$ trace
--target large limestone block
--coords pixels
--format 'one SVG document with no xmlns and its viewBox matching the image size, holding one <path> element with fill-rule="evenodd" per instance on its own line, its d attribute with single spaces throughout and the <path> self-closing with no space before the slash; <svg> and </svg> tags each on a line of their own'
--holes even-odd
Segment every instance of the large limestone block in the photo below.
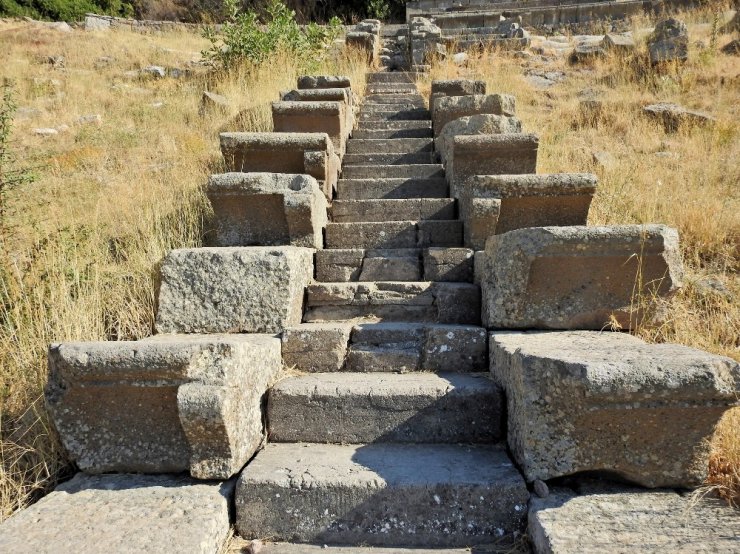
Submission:
<svg viewBox="0 0 740 554">
<path fill-rule="evenodd" d="M 343 103 L 345 107 L 345 126 L 350 134 L 354 126 L 355 116 L 355 101 L 354 96 L 350 88 L 329 88 L 327 89 L 295 89 L 281 93 L 281 100 L 285 101 L 302 102 L 323 102 L 330 101 Z"/>
<path fill-rule="evenodd" d="M 666 296 L 679 288 L 683 272 L 677 230 L 661 225 L 628 225 L 603 227 L 542 227 L 521 229 L 490 237 L 486 244 L 486 269 L 480 280 L 483 298 L 483 325 L 489 328 L 600 329 L 615 322 L 627 330 L 643 315 L 637 305 L 637 293 L 645 303 L 655 296 Z"/>
<path fill-rule="evenodd" d="M 226 479 L 239 471 L 261 444 L 263 436 L 261 399 L 271 381 L 282 367 L 279 339 L 268 335 L 198 336 L 171 336 L 136 342 L 65 343 L 51 346 L 49 354 L 50 377 L 46 390 L 47 405 L 60 437 L 70 456 L 82 470 L 92 473 L 115 472 L 135 472 L 156 473 L 189 471 L 192 476 L 204 479 Z"/>
<path fill-rule="evenodd" d="M 349 130 L 346 126 L 346 107 L 343 103 L 336 101 L 281 101 L 272 103 L 272 111 L 274 132 L 327 133 L 332 141 L 335 152 L 341 156 L 345 150 L 345 143 L 349 134 Z"/>
<path fill-rule="evenodd" d="M 536 554 L 590 554 L 594 553 L 615 554 L 628 552 L 703 553 L 737 553 L 740 542 L 740 518 L 737 510 L 724 501 L 711 495 L 698 498 L 671 490 L 648 491 L 622 485 L 607 485 L 602 483 L 593 487 L 579 487 L 577 492 L 569 488 L 558 487 L 552 490 L 549 496 L 543 499 L 534 496 L 530 497 L 528 535 Z"/>
<path fill-rule="evenodd" d="M 454 80 L 433 80 L 431 85 L 430 106 L 433 111 L 436 99 L 446 97 L 456 96 L 483 95 L 486 93 L 486 83 L 480 80 L 464 79 L 458 79 Z"/>
<path fill-rule="evenodd" d="M 435 99 L 432 109 L 433 126 L 435 137 L 439 135 L 446 124 L 461 117 L 484 114 L 515 116 L 515 96 L 501 94 L 477 95 L 451 96 L 443 97 Z"/>
<path fill-rule="evenodd" d="M 476 250 L 482 250 L 489 236 L 528 227 L 586 225 L 590 205 L 596 190 L 597 178 L 591 174 L 550 174 L 544 175 L 524 174 L 520 175 L 473 176 L 463 184 L 459 202 L 461 219 L 465 222 L 465 244 Z M 498 211 L 485 213 L 479 207 L 490 199 L 500 199 Z"/>
<path fill-rule="evenodd" d="M 451 121 L 445 125 L 435 140 L 435 149 L 439 154 L 443 164 L 447 163 L 448 158 L 452 155 L 453 138 L 458 135 L 490 135 L 510 133 L 522 133 L 522 123 L 517 117 L 488 114 L 479 114 L 481 115 L 466 116 Z"/>
<path fill-rule="evenodd" d="M 161 282 L 156 326 L 159 333 L 278 333 L 287 327 L 300 323 L 302 314 L 304 290 L 313 277 L 313 249 L 286 246 L 281 247 L 207 248 L 173 250 L 164 260 L 161 269 Z"/>
<path fill-rule="evenodd" d="M 86 475 L 80 473 L 28 508 L 17 513 L 0 526 L 0 552 L 22 554 L 92 553 L 125 554 L 136 552 L 156 554 L 199 554 L 219 552 L 229 535 L 230 524 L 229 515 L 234 483 L 203 483 L 186 477 L 166 475 Z"/>
<path fill-rule="evenodd" d="M 327 203 L 318 183 L 314 178 L 307 175 L 299 175 L 268 173 L 227 173 L 210 177 L 206 192 L 214 211 L 213 228 L 209 236 L 209 242 L 214 246 L 271 246 L 288 245 L 321 249 L 323 245 L 323 231 L 327 223 Z"/>
<path fill-rule="evenodd" d="M 361 31 L 351 31 L 346 34 L 345 42 L 348 47 L 352 47 L 362 51 L 366 52 L 368 61 L 372 64 L 377 61 L 379 54 L 381 44 L 379 35 L 374 33 Z"/>
<path fill-rule="evenodd" d="M 330 201 L 337 181 L 340 167 L 340 160 L 327 133 L 255 133 L 229 132 L 220 134 L 221 150 L 228 172 L 266 172 L 296 174 L 307 174 L 315 178 L 320 182 L 325 195 Z"/>
<path fill-rule="evenodd" d="M 345 76 L 334 76 L 319 75 L 315 76 L 302 76 L 298 78 L 297 84 L 298 90 L 321 89 L 346 88 L 351 88 L 351 81 L 349 77 Z"/>
<path fill-rule="evenodd" d="M 489 337 L 491 368 L 494 378 L 505 389 L 508 405 L 508 444 L 527 480 L 546 479 L 588 471 L 607 472 L 647 487 L 691 487 L 701 484 L 706 475 L 708 453 L 705 442 L 712 434 L 716 424 L 726 410 L 737 402 L 740 379 L 740 365 L 732 360 L 679 345 L 665 344 L 647 344 L 635 337 L 620 333 L 585 331 L 565 332 L 495 332 Z"/>
<path fill-rule="evenodd" d="M 538 136 L 531 134 L 511 133 L 488 135 L 458 135 L 453 137 L 451 152 L 446 161 L 446 174 L 450 187 L 450 195 L 454 198 L 458 198 L 467 180 L 471 177 L 477 175 L 494 175 L 535 174 L 536 170 L 539 141 Z"/>
<path fill-rule="evenodd" d="M 282 335 L 282 355 L 285 366 L 296 369 L 302 372 L 331 372 L 340 371 L 343 367 L 349 343 L 352 324 L 345 322 L 332 322 L 328 323 L 309 323 L 287 328 Z"/>
</svg>

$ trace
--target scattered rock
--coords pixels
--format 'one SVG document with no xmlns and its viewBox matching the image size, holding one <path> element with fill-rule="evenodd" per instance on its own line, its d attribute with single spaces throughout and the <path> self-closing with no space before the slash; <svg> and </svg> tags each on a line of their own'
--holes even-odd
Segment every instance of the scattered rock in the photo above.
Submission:
<svg viewBox="0 0 740 554">
<path fill-rule="evenodd" d="M 144 76 L 148 76 L 157 79 L 165 78 L 167 74 L 165 67 L 152 65 L 144 68 L 139 72 L 139 75 Z"/>
<path fill-rule="evenodd" d="M 603 101 L 595 98 L 586 98 L 579 101 L 579 105 L 580 115 L 582 124 L 595 125 L 603 115 Z"/>
<path fill-rule="evenodd" d="M 630 53 L 635 49 L 636 45 L 631 32 L 621 34 L 608 34 L 603 38 L 602 46 L 607 50 L 622 53 Z"/>
<path fill-rule="evenodd" d="M 536 479 L 533 483 L 533 488 L 536 495 L 540 498 L 547 498 L 549 495 L 549 489 L 546 483 L 540 479 Z"/>
<path fill-rule="evenodd" d="M 685 23 L 675 18 L 669 18 L 658 23 L 648 41 L 650 60 L 653 64 L 664 62 L 677 61 L 684 61 L 688 59 L 688 32 Z"/>
<path fill-rule="evenodd" d="M 467 66 L 469 59 L 469 55 L 466 53 L 458 53 L 453 56 L 453 62 L 456 66 L 460 67 L 463 66 Z"/>
<path fill-rule="evenodd" d="M 592 153 L 592 159 L 594 164 L 604 169 L 606 169 L 610 167 L 614 164 L 615 160 L 612 154 L 608 152 L 604 151 L 596 151 Z"/>
<path fill-rule="evenodd" d="M 50 29 L 65 33 L 70 33 L 74 31 L 71 26 L 65 22 L 61 21 L 62 22 L 43 22 L 44 26 Z"/>
<path fill-rule="evenodd" d="M 533 57 L 532 53 L 525 51 L 518 51 L 513 54 L 513 58 L 524 60 L 529 60 Z"/>
<path fill-rule="evenodd" d="M 676 132 L 683 124 L 696 125 L 702 125 L 714 123 L 717 120 L 712 116 L 704 112 L 688 109 L 676 104 L 670 103 L 658 103 L 643 107 L 643 112 L 651 117 L 661 120 L 667 133 Z"/>
<path fill-rule="evenodd" d="M 728 300 L 732 300 L 733 294 L 723 281 L 716 277 L 712 276 L 708 276 L 693 283 L 693 287 L 699 295 L 705 298 L 712 298 L 710 297 L 720 298 Z"/>
<path fill-rule="evenodd" d="M 159 109 L 163 107 L 164 107 L 165 103 L 160 101 L 150 104 L 150 108 L 151 107 L 155 109 Z"/>
<path fill-rule="evenodd" d="M 263 549 L 263 545 L 262 541 L 258 540 L 252 540 L 246 548 L 247 554 L 259 554 Z"/>
<path fill-rule="evenodd" d="M 64 56 L 48 56 L 45 61 L 46 63 L 50 65 L 55 69 L 62 69 L 66 66 L 66 61 Z"/>
<path fill-rule="evenodd" d="M 69 126 L 65 124 L 60 124 L 56 129 L 57 131 L 61 133 L 65 132 L 69 130 Z"/>
<path fill-rule="evenodd" d="M 601 44 L 587 43 L 579 43 L 574 49 L 570 57 L 571 63 L 576 63 L 588 61 L 604 56 L 606 52 L 605 51 Z"/>
<path fill-rule="evenodd" d="M 77 119 L 77 124 L 82 125 L 98 125 L 98 126 L 102 124 L 102 116 L 98 114 L 93 114 L 89 115 L 83 115 Z"/>
<path fill-rule="evenodd" d="M 19 120 L 24 119 L 31 119 L 38 116 L 42 113 L 39 109 L 35 108 L 25 107 L 21 107 L 16 110 L 15 114 L 15 118 Z"/>
<path fill-rule="evenodd" d="M 732 55 L 740 55 L 740 39 L 736 39 L 721 48 L 721 52 L 725 54 Z"/>
<path fill-rule="evenodd" d="M 108 56 L 101 56 L 96 59 L 94 66 L 97 69 L 101 69 L 107 67 L 111 65 L 116 61 L 115 58 Z"/>
<path fill-rule="evenodd" d="M 57 135 L 59 132 L 57 129 L 53 128 L 36 128 L 32 130 L 34 134 L 40 136 L 44 136 L 44 137 Z"/>
<path fill-rule="evenodd" d="M 560 82 L 564 81 L 566 78 L 566 74 L 561 71 L 528 70 L 525 75 L 525 78 L 534 88 L 543 89 L 549 88 Z"/>
<path fill-rule="evenodd" d="M 228 99 L 224 96 L 208 91 L 204 91 L 201 98 L 200 110 L 201 115 L 215 109 L 225 112 L 229 109 L 231 105 Z"/>
</svg>

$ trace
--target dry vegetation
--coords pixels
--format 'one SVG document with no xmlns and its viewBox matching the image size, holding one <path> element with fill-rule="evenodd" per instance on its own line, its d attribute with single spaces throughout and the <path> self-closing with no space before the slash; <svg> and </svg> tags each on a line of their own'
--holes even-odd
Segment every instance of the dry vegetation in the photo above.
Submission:
<svg viewBox="0 0 740 554">
<path fill-rule="evenodd" d="M 293 88 L 300 70 L 288 56 L 276 55 L 257 70 L 244 69 L 225 76 L 210 76 L 194 62 L 208 42 L 193 34 L 144 35 L 131 32 L 65 34 L 17 21 L 0 22 L 0 48 L 3 53 L 3 77 L 14 80 L 18 107 L 12 139 L 20 161 L 35 171 L 37 180 L 6 193 L 8 212 L 2 223 L 0 278 L 0 521 L 54 483 L 68 467 L 44 414 L 42 393 L 46 378 L 46 348 L 52 341 L 134 339 L 150 335 L 155 311 L 156 265 L 169 249 L 199 245 L 205 208 L 201 187 L 209 174 L 219 169 L 218 132 L 222 130 L 271 130 L 270 102 L 278 98 L 278 91 Z M 357 84 L 363 82 L 364 62 L 350 53 L 335 61 L 318 62 L 308 71 L 349 74 Z M 143 79 L 125 74 L 153 64 L 194 71 L 188 78 Z M 232 108 L 199 115 L 201 95 L 206 88 L 230 98 Z M 56 128 L 69 126 L 56 136 L 42 137 L 32 131 L 38 128 Z M 64 56 L 65 68 L 55 68 L 46 61 L 49 56 Z M 101 124 L 80 124 L 79 117 L 100 114 Z"/>
<path fill-rule="evenodd" d="M 489 92 L 509 92 L 517 97 L 517 110 L 526 130 L 540 135 L 539 172 L 595 172 L 601 182 L 590 212 L 589 225 L 661 222 L 679 228 L 686 273 L 684 289 L 660 308 L 653 318 L 638 329 L 638 334 L 650 341 L 682 343 L 740 360 L 740 176 L 740 58 L 717 51 L 734 37 L 713 31 L 714 13 L 708 11 L 679 15 L 690 25 L 690 62 L 657 70 L 650 68 L 646 55 L 645 30 L 652 22 L 641 19 L 633 22 L 633 31 L 638 40 L 638 53 L 627 58 L 614 55 L 592 63 L 571 65 L 566 57 L 548 56 L 548 61 L 536 56 L 525 61 L 503 52 L 471 56 L 468 69 L 460 69 L 447 60 L 434 66 L 432 78 L 448 78 L 462 74 L 485 79 Z M 740 408 L 730 411 L 718 428 L 712 448 L 711 482 L 727 496 L 740 503 Z M 668 135 L 661 124 L 642 115 L 641 107 L 656 102 L 671 102 L 712 114 L 717 120 L 714 126 L 683 128 Z M 546 90 L 535 89 L 525 78 L 526 70 L 564 71 L 566 79 Z M 603 101 L 602 113 L 593 119 L 582 115 L 579 100 L 595 96 Z M 594 159 L 596 153 L 606 153 L 601 162 Z"/>
</svg>

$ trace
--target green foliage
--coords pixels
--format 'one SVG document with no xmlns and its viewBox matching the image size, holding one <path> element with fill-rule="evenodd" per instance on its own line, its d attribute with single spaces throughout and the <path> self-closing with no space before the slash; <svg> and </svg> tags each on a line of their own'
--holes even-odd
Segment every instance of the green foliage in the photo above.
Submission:
<svg viewBox="0 0 740 554">
<path fill-rule="evenodd" d="M 333 40 L 339 35 L 341 23 L 337 18 L 332 18 L 329 25 L 324 27 L 312 23 L 302 28 L 296 21 L 295 13 L 279 0 L 272 0 L 266 8 L 263 17 L 255 11 L 242 12 L 239 0 L 223 0 L 229 17 L 218 35 L 211 27 L 204 31 L 204 35 L 212 45 L 202 53 L 205 60 L 212 66 L 219 69 L 227 69 L 246 62 L 258 64 L 265 60 L 269 55 L 278 51 L 286 51 L 304 61 L 313 59 Z"/>
<path fill-rule="evenodd" d="M 384 20 L 388 18 L 390 14 L 391 8 L 388 0 L 369 0 L 367 3 L 367 13 L 369 17 L 375 19 Z"/>
<path fill-rule="evenodd" d="M 83 19 L 86 13 L 94 13 L 128 17 L 133 14 L 133 8 L 130 2 L 119 0 L 0 0 L 0 16 L 26 16 L 53 20 L 76 21 Z"/>
</svg>

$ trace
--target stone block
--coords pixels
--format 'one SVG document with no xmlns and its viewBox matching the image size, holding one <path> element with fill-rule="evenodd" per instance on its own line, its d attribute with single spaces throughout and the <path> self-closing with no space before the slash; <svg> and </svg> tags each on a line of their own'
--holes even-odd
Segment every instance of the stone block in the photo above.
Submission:
<svg viewBox="0 0 740 554">
<path fill-rule="evenodd" d="M 184 249 L 175 250 L 166 256 L 161 266 L 161 282 L 156 327 L 159 333 L 279 333 L 285 328 L 300 323 L 302 314 L 304 290 L 313 277 L 313 249 L 286 246 L 282 247 L 209 248 Z"/>
<path fill-rule="evenodd" d="M 288 328 L 282 333 L 282 354 L 285 367 L 295 367 L 298 371 L 307 372 L 332 372 L 342 370 L 348 347 L 352 323 L 310 323 Z"/>
<path fill-rule="evenodd" d="M 684 22 L 674 18 L 670 18 L 658 22 L 648 40 L 648 48 L 651 63 L 655 64 L 666 62 L 682 62 L 688 60 L 688 47 L 689 37 L 687 28 Z"/>
<path fill-rule="evenodd" d="M 282 366 L 279 339 L 267 335 L 197 336 L 172 335 L 139 342 L 64 343 L 51 346 L 49 354 L 50 375 L 45 395 L 48 409 L 63 444 L 80 469 L 90 473 L 121 472 L 163 473 L 189 471 L 192 476 L 203 479 L 226 479 L 237 473 L 260 446 L 263 438 L 261 398 Z"/>
<path fill-rule="evenodd" d="M 459 202 L 461 219 L 465 222 L 465 244 L 471 248 L 481 250 L 489 236 L 528 227 L 563 226 L 586 225 L 589 209 L 597 184 L 597 176 L 590 174 L 549 174 L 543 175 L 523 174 L 519 175 L 474 175 L 463 184 Z M 486 210 L 487 204 L 493 208 Z"/>
<path fill-rule="evenodd" d="M 358 31 L 351 31 L 346 34 L 345 42 L 347 46 L 359 50 L 366 52 L 368 61 L 372 64 L 378 60 L 381 42 L 379 35 L 370 32 Z"/>
<path fill-rule="evenodd" d="M 708 468 L 708 450 L 706 442 L 713 434 L 715 426 L 726 410 L 737 403 L 737 392 L 740 385 L 740 365 L 733 360 L 675 344 L 647 344 L 635 337 L 622 333 L 583 331 L 565 332 L 493 332 L 490 337 L 490 358 L 493 377 L 505 390 L 508 404 L 508 441 L 510 449 L 528 481 L 543 480 L 584 472 L 603 472 L 648 487 L 693 487 L 702 484 Z"/>
<path fill-rule="evenodd" d="M 425 248 L 423 255 L 423 272 L 425 280 L 432 281 L 473 282 L 473 251 L 465 248 L 438 248 Z"/>
<path fill-rule="evenodd" d="M 606 34 L 602 43 L 603 47 L 608 51 L 613 51 L 619 53 L 630 53 L 634 51 L 636 47 L 634 39 L 631 32 L 620 34 Z"/>
<path fill-rule="evenodd" d="M 80 473 L 31 506 L 13 515 L 0 526 L 0 551 L 17 554 L 56 554 L 62 552 L 124 554 L 143 552 L 154 554 L 219 552 L 228 538 L 230 529 L 230 505 L 235 483 L 211 483 L 199 482 L 187 477 L 166 475 L 87 475 Z"/>
<path fill-rule="evenodd" d="M 333 101 L 281 101 L 271 103 L 274 132 L 323 133 L 328 134 L 333 143 L 334 151 L 341 156 L 345 150 L 345 144 L 350 132 L 346 125 L 346 105 L 341 102 Z"/>
<path fill-rule="evenodd" d="M 614 554 L 623 552 L 734 553 L 740 540 L 737 509 L 713 495 L 702 495 L 698 498 L 671 490 L 646 491 L 642 489 L 620 485 L 601 484 L 596 487 L 586 489 L 579 487 L 577 492 L 569 488 L 557 487 L 544 499 L 530 497 L 528 535 L 537 554 L 588 554 L 596 552 Z"/>
<path fill-rule="evenodd" d="M 670 294 L 680 287 L 683 272 L 677 230 L 661 225 L 627 225 L 598 227 L 542 227 L 521 229 L 490 237 L 486 244 L 487 272 L 481 279 L 484 327 L 493 328 L 602 329 L 611 325 L 618 325 L 629 330 L 642 315 L 643 309 L 637 305 L 636 294 L 646 303 L 653 298 Z"/>
<path fill-rule="evenodd" d="M 435 99 L 432 109 L 433 128 L 435 137 L 439 135 L 446 124 L 456 119 L 467 116 L 483 114 L 488 114 L 510 116 L 515 116 L 515 100 L 514 96 L 503 94 L 448 96 Z"/>
<path fill-rule="evenodd" d="M 490 135 L 510 133 L 522 133 L 522 123 L 517 117 L 488 114 L 479 114 L 481 115 L 466 116 L 451 121 L 445 125 L 435 140 L 435 147 L 444 165 L 451 156 L 454 137 L 460 135 Z"/>
<path fill-rule="evenodd" d="M 351 81 L 349 77 L 345 76 L 327 76 L 321 75 L 319 76 L 302 76 L 298 78 L 297 87 L 299 90 L 318 89 L 351 88 Z"/>
<path fill-rule="evenodd" d="M 486 84 L 483 80 L 461 79 L 454 80 L 433 80 L 431 86 L 430 107 L 434 108 L 436 99 L 446 97 L 476 95 L 484 95 L 486 92 Z"/>
<path fill-rule="evenodd" d="M 648 116 L 661 122 L 666 133 L 673 133 L 678 131 L 680 127 L 685 126 L 698 125 L 696 126 L 710 125 L 716 122 L 716 119 L 708 113 L 696 110 L 691 110 L 679 105 L 671 103 L 658 103 L 645 106 L 642 111 Z"/>
<path fill-rule="evenodd" d="M 340 169 L 340 160 L 327 133 L 253 133 L 229 132 L 220 134 L 221 150 L 228 172 L 266 172 L 296 174 L 308 174 L 318 180 L 327 199 L 331 201 Z"/>
<path fill-rule="evenodd" d="M 344 103 L 345 108 L 345 127 L 350 134 L 354 126 L 355 116 L 355 101 L 354 96 L 350 88 L 328 88 L 326 89 L 295 89 L 281 93 L 281 100 L 285 101 L 300 102 L 322 102 L 331 101 Z"/>
<path fill-rule="evenodd" d="M 269 173 L 229 173 L 211 176 L 205 192 L 214 210 L 213 224 L 208 235 L 208 243 L 214 246 L 274 246 L 287 245 L 323 249 L 323 231 L 327 223 L 327 202 L 318 182 L 311 176 Z"/>
<path fill-rule="evenodd" d="M 477 175 L 498 175 L 531 174 L 536 173 L 537 157 L 539 141 L 538 137 L 532 134 L 509 133 L 497 135 L 461 135 L 453 137 L 452 146 L 452 153 L 447 160 L 447 178 L 450 185 L 450 196 L 458 199 L 465 183 L 471 177 Z"/>
<path fill-rule="evenodd" d="M 381 280 L 398 281 L 417 281 L 421 280 L 420 250 L 415 248 L 402 248 L 400 249 L 333 249 L 317 252 L 316 259 L 316 280 L 322 282 L 373 281 Z"/>
</svg>

